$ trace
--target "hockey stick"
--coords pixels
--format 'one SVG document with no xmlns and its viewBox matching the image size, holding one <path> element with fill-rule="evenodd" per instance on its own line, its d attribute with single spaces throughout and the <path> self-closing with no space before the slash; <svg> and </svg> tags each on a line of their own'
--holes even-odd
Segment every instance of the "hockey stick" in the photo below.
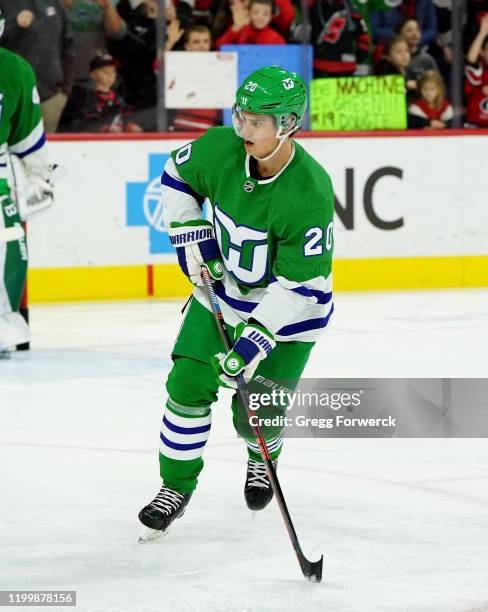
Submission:
<svg viewBox="0 0 488 612">
<path fill-rule="evenodd" d="M 323 556 L 316 562 L 309 561 L 302 552 L 286 503 L 280 484 L 259 425 L 252 425 L 253 432 L 258 441 L 262 459 L 266 466 L 267 473 L 281 513 L 304 577 L 312 582 L 321 582 L 322 576 Z M 202 266 L 201 277 L 204 283 L 217 326 L 227 351 L 231 349 L 233 344 L 228 333 L 220 306 L 209 274 L 206 268 Z M 256 416 L 256 412 L 250 407 L 248 390 L 243 375 L 239 374 L 236 378 L 238 387 L 237 391 L 240 400 L 247 413 L 250 424 L 258 421 L 250 418 Z"/>
</svg>

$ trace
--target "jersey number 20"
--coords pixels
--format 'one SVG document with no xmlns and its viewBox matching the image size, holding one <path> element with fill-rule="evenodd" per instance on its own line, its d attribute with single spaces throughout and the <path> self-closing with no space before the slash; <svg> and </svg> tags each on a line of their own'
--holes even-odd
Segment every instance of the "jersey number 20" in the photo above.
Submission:
<svg viewBox="0 0 488 612">
<path fill-rule="evenodd" d="M 303 237 L 308 238 L 304 246 L 304 256 L 310 256 L 321 255 L 323 252 L 323 229 L 318 226 L 307 229 Z M 331 250 L 333 242 L 333 222 L 331 221 L 327 227 L 326 232 L 326 239 L 325 244 L 327 252 Z"/>
</svg>

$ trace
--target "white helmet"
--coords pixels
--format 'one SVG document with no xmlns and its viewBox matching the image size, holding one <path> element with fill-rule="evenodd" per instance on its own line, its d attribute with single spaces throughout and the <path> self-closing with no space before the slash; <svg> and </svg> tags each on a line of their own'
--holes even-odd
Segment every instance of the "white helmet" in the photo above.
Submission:
<svg viewBox="0 0 488 612">
<path fill-rule="evenodd" d="M 5 19 L 2 14 L 1 9 L 0 10 L 0 39 L 2 36 L 4 31 L 5 25 Z"/>
</svg>

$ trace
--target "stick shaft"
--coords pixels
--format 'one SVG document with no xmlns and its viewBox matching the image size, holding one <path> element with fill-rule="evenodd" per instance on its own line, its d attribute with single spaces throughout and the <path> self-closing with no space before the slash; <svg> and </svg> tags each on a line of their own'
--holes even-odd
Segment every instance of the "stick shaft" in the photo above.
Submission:
<svg viewBox="0 0 488 612">
<path fill-rule="evenodd" d="M 303 564 L 304 556 L 300 546 L 296 532 L 288 510 L 284 496 L 265 441 L 260 428 L 258 424 L 251 425 L 254 434 L 258 441 L 261 456 L 266 466 L 268 477 L 278 503 L 279 508 L 296 554 L 303 571 Z M 218 299 L 214 290 L 210 276 L 206 268 L 202 267 L 202 279 L 205 285 L 210 303 L 222 338 L 227 351 L 232 348 L 232 342 L 226 327 Z M 249 401 L 249 395 L 243 375 L 239 374 L 236 378 L 238 387 L 238 395 L 241 402 L 247 413 L 250 423 L 257 423 L 256 418 L 251 421 L 251 417 L 256 416 L 256 412 L 250 408 Z"/>
</svg>

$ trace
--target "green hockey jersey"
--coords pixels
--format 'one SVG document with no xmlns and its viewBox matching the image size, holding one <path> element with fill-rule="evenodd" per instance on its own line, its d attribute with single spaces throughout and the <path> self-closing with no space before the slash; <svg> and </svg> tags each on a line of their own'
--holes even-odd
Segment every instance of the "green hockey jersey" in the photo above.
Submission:
<svg viewBox="0 0 488 612">
<path fill-rule="evenodd" d="M 210 128 L 203 136 L 173 152 L 162 176 L 164 216 L 167 227 L 173 221 L 183 222 L 200 218 L 203 201 L 207 199 L 211 208 L 211 216 L 225 269 L 224 281 L 216 284 L 216 292 L 220 300 L 225 318 L 231 326 L 252 317 L 259 321 L 274 333 L 278 341 L 314 341 L 327 324 L 332 313 L 332 270 L 334 196 L 330 179 L 324 169 L 295 140 L 293 154 L 285 167 L 274 177 L 258 180 L 250 175 L 251 158 L 246 154 L 242 139 L 236 136 L 232 128 Z M 195 288 L 193 296 L 209 309 L 203 288 Z"/>
<path fill-rule="evenodd" d="M 40 153 L 45 143 L 45 138 L 41 114 L 40 101 L 36 86 L 35 76 L 31 67 L 25 60 L 18 55 L 0 47 L 0 179 L 7 179 L 7 152 L 13 153 L 22 159 Z"/>
</svg>

